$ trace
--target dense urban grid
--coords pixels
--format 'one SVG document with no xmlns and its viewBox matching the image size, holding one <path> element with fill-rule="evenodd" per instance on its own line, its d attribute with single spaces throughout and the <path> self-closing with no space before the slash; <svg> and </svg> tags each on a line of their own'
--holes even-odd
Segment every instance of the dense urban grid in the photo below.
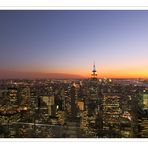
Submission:
<svg viewBox="0 0 148 148">
<path fill-rule="evenodd" d="M 98 78 L 94 64 L 91 77 L 87 79 L 63 79 L 61 80 L 55 79 L 22 80 L 0 80 L 0 137 L 3 138 L 148 138 L 148 80 L 144 79 L 116 79 Z"/>
</svg>

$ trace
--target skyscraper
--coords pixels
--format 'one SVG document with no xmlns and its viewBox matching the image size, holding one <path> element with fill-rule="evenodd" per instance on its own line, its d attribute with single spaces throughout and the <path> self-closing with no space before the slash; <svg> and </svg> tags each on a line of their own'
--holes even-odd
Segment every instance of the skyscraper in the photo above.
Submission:
<svg viewBox="0 0 148 148">
<path fill-rule="evenodd" d="M 71 94 L 70 98 L 71 96 L 71 115 L 72 117 L 76 117 L 77 112 L 76 103 L 75 104 L 76 100 L 76 89 L 74 85 L 71 87 L 70 94 Z"/>
<path fill-rule="evenodd" d="M 105 135 L 105 137 L 110 138 L 108 137 L 113 138 L 117 137 L 116 138 L 120 136 L 120 115 L 121 111 L 120 106 L 120 99 L 121 97 L 119 93 L 104 93 L 103 96 L 104 94 L 103 101 L 103 128 Z"/>
<path fill-rule="evenodd" d="M 93 69 L 91 75 L 92 80 L 97 80 L 97 73 L 95 65 L 95 64 L 94 62 Z"/>
<path fill-rule="evenodd" d="M 140 103 L 140 105 L 139 103 L 140 107 L 141 111 L 140 111 L 138 120 L 139 122 L 139 127 L 138 125 L 139 129 L 139 137 L 142 138 L 148 138 L 148 90 L 146 89 L 145 88 L 141 94 Z"/>
</svg>

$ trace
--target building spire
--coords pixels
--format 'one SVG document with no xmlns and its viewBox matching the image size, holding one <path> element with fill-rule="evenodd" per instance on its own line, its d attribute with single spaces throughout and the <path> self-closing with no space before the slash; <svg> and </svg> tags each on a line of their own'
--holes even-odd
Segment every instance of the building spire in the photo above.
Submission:
<svg viewBox="0 0 148 148">
<path fill-rule="evenodd" d="M 91 72 L 96 72 L 95 64 L 95 60 L 93 66 L 93 71 Z"/>
</svg>

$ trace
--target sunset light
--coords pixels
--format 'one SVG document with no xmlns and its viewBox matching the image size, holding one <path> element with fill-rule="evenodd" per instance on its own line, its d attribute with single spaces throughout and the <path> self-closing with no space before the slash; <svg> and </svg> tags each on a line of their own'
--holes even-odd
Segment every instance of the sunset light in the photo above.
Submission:
<svg viewBox="0 0 148 148">
<path fill-rule="evenodd" d="M 148 10 L 68 10 L 0 10 L 0 138 L 40 138 L 76 138 L 99 139 L 118 138 L 148 138 Z"/>
<path fill-rule="evenodd" d="M 65 78 L 69 75 L 76 75 L 73 77 L 88 77 L 90 74 L 90 69 L 94 60 L 98 71 L 98 77 L 105 77 L 116 78 L 120 77 L 125 78 L 148 78 L 148 62 L 147 58 L 148 50 L 147 51 L 148 43 L 147 39 L 148 37 L 148 11 L 105 11 L 101 10 L 99 11 L 0 11 L 0 17 L 1 21 L 0 26 L 0 36 L 1 40 L 0 47 L 1 54 L 0 55 L 0 78 L 17 77 L 32 77 L 31 74 L 41 77 L 48 74 L 54 73 L 56 75 L 65 74 Z"/>
</svg>

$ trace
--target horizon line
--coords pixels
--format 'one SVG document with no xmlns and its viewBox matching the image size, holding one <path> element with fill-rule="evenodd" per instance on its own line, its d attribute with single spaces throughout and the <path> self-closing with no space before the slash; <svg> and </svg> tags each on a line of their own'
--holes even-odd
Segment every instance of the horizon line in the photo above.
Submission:
<svg viewBox="0 0 148 148">
<path fill-rule="evenodd" d="M 73 73 L 75 74 L 70 73 L 66 73 L 50 72 L 30 72 L 18 71 L 6 70 L 2 70 L 0 73 L 0 79 L 87 79 L 91 77 L 91 74 L 90 73 L 86 74 L 79 74 Z M 100 79 L 104 78 L 119 79 L 148 79 L 148 77 L 146 76 L 137 76 L 139 75 L 128 76 L 128 74 L 126 75 L 120 75 L 120 73 L 118 77 L 118 75 L 114 75 L 104 74 L 104 77 L 101 73 L 100 77 L 98 74 L 97 78 Z"/>
</svg>

